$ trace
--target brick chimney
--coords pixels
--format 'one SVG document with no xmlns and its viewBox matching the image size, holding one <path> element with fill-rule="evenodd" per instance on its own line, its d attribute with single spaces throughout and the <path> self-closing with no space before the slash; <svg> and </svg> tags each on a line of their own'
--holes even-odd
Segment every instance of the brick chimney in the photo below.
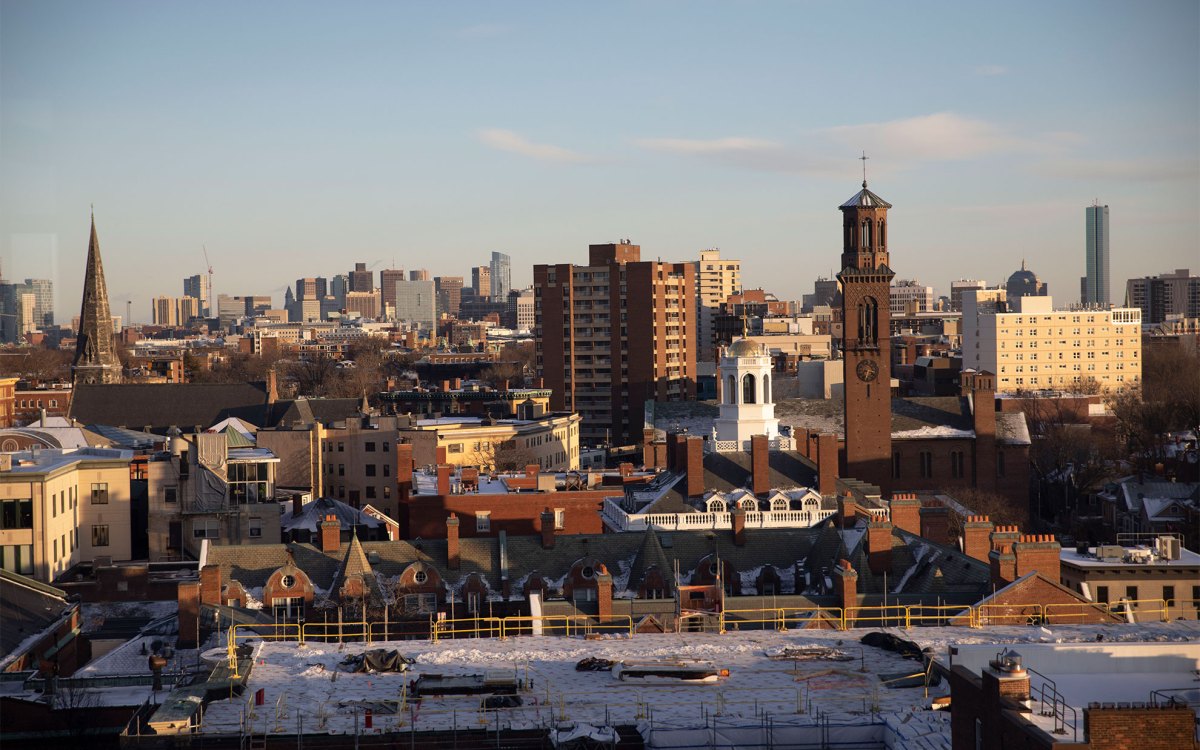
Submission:
<svg viewBox="0 0 1200 750">
<path fill-rule="evenodd" d="M 273 366 L 267 370 L 266 379 L 267 402 L 269 405 L 277 403 L 279 397 L 278 393 L 277 374 Z"/>
<path fill-rule="evenodd" d="M 909 493 L 894 493 L 890 503 L 890 514 L 891 522 L 895 527 L 907 532 L 918 535 L 921 533 L 921 521 L 920 517 L 921 503 L 915 494 Z"/>
<path fill-rule="evenodd" d="M 303 496 L 298 493 L 292 496 L 292 516 L 296 517 L 302 514 L 303 510 Z"/>
<path fill-rule="evenodd" d="M 935 502 L 922 505 L 919 510 L 920 536 L 935 543 L 943 545 L 950 545 L 949 526 L 949 509 L 943 505 Z"/>
<path fill-rule="evenodd" d="M 734 544 L 740 547 L 745 545 L 746 537 L 745 525 L 746 523 L 746 515 L 745 510 L 739 507 L 734 507 L 730 512 L 732 527 Z"/>
<path fill-rule="evenodd" d="M 598 608 L 598 618 L 602 623 L 612 619 L 613 613 L 613 578 L 604 564 L 600 564 L 596 571 L 597 600 Z"/>
<path fill-rule="evenodd" d="M 835 596 L 837 597 L 838 605 L 844 612 L 850 608 L 858 605 L 857 588 L 857 582 L 858 574 L 847 560 L 841 558 L 834 569 L 832 576 Z M 851 622 L 848 618 L 846 627 L 853 627 Z"/>
<path fill-rule="evenodd" d="M 539 518 L 541 527 L 541 531 L 542 545 L 543 549 L 551 549 L 555 547 L 556 537 L 556 533 L 554 521 L 554 512 L 549 508 L 545 508 L 541 513 Z"/>
<path fill-rule="evenodd" d="M 201 583 L 196 581 L 178 583 L 177 588 L 178 616 L 179 630 L 177 648 L 194 648 L 198 647 L 197 634 L 199 623 L 199 614 L 201 599 Z"/>
<path fill-rule="evenodd" d="M 643 450 L 643 465 L 648 468 L 666 468 L 660 464 L 655 442 L 656 432 L 653 428 L 645 428 L 643 431 L 643 438 L 642 442 Z"/>
<path fill-rule="evenodd" d="M 868 564 L 873 574 L 880 575 L 886 571 L 890 571 L 892 566 L 892 524 L 885 521 L 873 521 L 868 524 L 867 535 Z"/>
<path fill-rule="evenodd" d="M 1013 550 L 1013 545 L 1021 536 L 1017 526 L 996 526 L 991 536 L 991 545 L 992 549 L 988 556 L 991 570 L 991 583 L 997 587 L 1002 587 L 1016 580 L 1016 559 Z"/>
<path fill-rule="evenodd" d="M 988 515 L 970 515 L 965 518 L 962 531 L 963 553 L 969 557 L 987 563 L 989 559 L 988 554 L 991 549 L 991 535 L 993 531 L 993 526 Z"/>
<path fill-rule="evenodd" d="M 409 443 L 397 443 L 395 447 L 397 498 L 400 503 L 407 502 L 411 494 L 413 483 L 414 464 L 413 459 L 413 446 Z"/>
<path fill-rule="evenodd" d="M 764 497 L 770 492 L 769 457 L 769 441 L 767 435 L 751 435 L 752 492 L 757 496 Z"/>
<path fill-rule="evenodd" d="M 856 525 L 857 509 L 857 505 L 855 500 L 849 491 L 845 491 L 838 499 L 838 516 L 840 528 L 845 529 L 852 528 Z"/>
<path fill-rule="evenodd" d="M 335 515 L 330 514 L 326 516 L 320 525 L 320 545 L 321 551 L 326 553 L 339 551 L 341 542 L 341 527 L 340 523 Z"/>
<path fill-rule="evenodd" d="M 976 436 L 975 446 L 976 458 L 976 487 L 982 491 L 993 491 L 996 486 L 996 438 L 995 375 L 986 371 L 975 372 L 971 380 L 971 397 L 973 412 L 974 429 Z"/>
<path fill-rule="evenodd" d="M 220 566 L 212 563 L 203 567 L 200 571 L 200 600 L 201 604 L 216 605 L 221 605 L 222 576 Z"/>
<path fill-rule="evenodd" d="M 447 565 L 452 570 L 458 570 L 460 566 L 459 520 L 455 513 L 451 512 L 446 521 L 447 531 Z"/>
<path fill-rule="evenodd" d="M 698 497 L 703 495 L 706 490 L 704 475 L 704 440 L 698 436 L 687 437 L 686 446 L 685 463 L 683 469 L 686 473 L 686 491 L 688 497 Z"/>
<path fill-rule="evenodd" d="M 452 473 L 453 467 L 447 464 L 439 464 L 436 469 L 437 483 L 437 494 L 441 496 L 446 497 L 450 495 L 450 478 Z"/>
<path fill-rule="evenodd" d="M 1035 571 L 1050 582 L 1060 583 L 1061 561 L 1061 547 L 1053 535 L 1021 535 L 1013 547 L 1015 559 L 1015 575 L 1017 579 Z"/>
<path fill-rule="evenodd" d="M 618 465 L 618 475 L 624 478 L 631 476 L 634 468 L 632 463 L 623 462 Z"/>
<path fill-rule="evenodd" d="M 836 481 L 838 474 L 838 446 L 836 434 L 823 434 L 816 435 L 816 457 L 814 461 L 818 467 L 818 493 L 827 496 L 836 495 Z"/>
</svg>

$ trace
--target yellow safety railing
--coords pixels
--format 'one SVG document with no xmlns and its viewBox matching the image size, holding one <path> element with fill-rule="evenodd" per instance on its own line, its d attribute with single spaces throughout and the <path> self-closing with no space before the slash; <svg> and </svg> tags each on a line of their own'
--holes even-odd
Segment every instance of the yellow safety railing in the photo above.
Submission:
<svg viewBox="0 0 1200 750">
<path fill-rule="evenodd" d="M 742 624 L 750 625 L 755 624 L 770 624 L 776 629 L 784 629 L 783 622 L 783 609 L 727 609 L 719 612 L 719 632 L 726 632 L 732 624 L 736 630 Z"/>
<path fill-rule="evenodd" d="M 1052 603 L 1044 605 L 1044 615 L 1047 624 L 1082 624 L 1094 621 L 1097 617 L 1107 619 L 1114 615 L 1108 603 L 1098 602 L 1078 602 L 1074 603 Z"/>
<path fill-rule="evenodd" d="M 908 605 L 906 616 L 908 627 L 925 625 L 940 626 L 949 625 L 953 621 L 966 614 L 968 626 L 973 626 L 975 623 L 974 608 L 964 606 L 944 605 Z"/>
<path fill-rule="evenodd" d="M 973 608 L 975 612 L 975 627 L 981 627 L 987 625 L 1020 625 L 1039 624 L 1044 621 L 1044 608 L 1040 603 L 990 603 L 979 605 Z"/>
<path fill-rule="evenodd" d="M 348 639 L 371 642 L 372 624 L 364 621 L 333 621 L 329 622 L 308 622 L 304 624 L 301 632 L 304 639 L 327 640 L 334 640 L 342 642 Z"/>
<path fill-rule="evenodd" d="M 1109 604 L 1111 609 L 1118 610 L 1124 605 L 1130 605 L 1133 618 L 1135 622 L 1146 622 L 1151 620 L 1144 619 L 1144 616 L 1158 615 L 1157 620 L 1164 621 L 1169 620 L 1167 602 L 1163 599 L 1124 599 Z M 1124 612 L 1115 612 L 1120 615 Z"/>
<path fill-rule="evenodd" d="M 433 622 L 431 629 L 431 640 L 435 642 L 443 638 L 471 637 L 476 638 L 489 638 L 500 637 L 502 630 L 502 618 L 494 617 L 477 617 L 473 618 L 440 619 Z"/>
<path fill-rule="evenodd" d="M 786 630 L 791 625 L 797 625 L 815 615 L 826 614 L 831 622 L 837 623 L 840 627 L 844 627 L 844 613 L 840 607 L 802 607 L 800 608 L 780 608 L 780 630 Z"/>
<path fill-rule="evenodd" d="M 909 607 L 902 605 L 880 605 L 872 606 L 849 607 L 845 609 L 842 626 L 845 630 L 849 625 L 859 626 L 864 623 L 878 624 L 884 627 L 899 627 L 910 628 L 911 626 L 908 616 Z"/>
</svg>

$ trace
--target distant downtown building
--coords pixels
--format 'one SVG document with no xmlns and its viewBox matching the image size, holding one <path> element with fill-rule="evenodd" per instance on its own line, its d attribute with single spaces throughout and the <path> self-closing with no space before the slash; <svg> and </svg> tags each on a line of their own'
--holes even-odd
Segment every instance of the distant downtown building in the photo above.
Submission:
<svg viewBox="0 0 1200 750">
<path fill-rule="evenodd" d="M 405 280 L 405 271 L 402 269 L 385 269 L 380 271 L 380 284 L 381 300 L 385 311 L 390 310 L 394 311 L 396 303 L 396 282 Z"/>
<path fill-rule="evenodd" d="M 197 274 L 183 279 L 183 293 L 185 297 L 190 297 L 198 300 L 203 317 L 211 317 L 211 306 L 210 287 L 208 275 L 203 274 Z"/>
<path fill-rule="evenodd" d="M 1027 269 L 1025 261 L 1023 259 L 1021 269 L 1010 276 L 1007 281 L 1005 287 L 1006 297 L 1010 304 L 1020 297 L 1031 296 L 1045 296 L 1049 294 L 1047 284 L 1039 279 L 1034 272 Z M 963 299 L 968 296 L 964 294 Z"/>
<path fill-rule="evenodd" d="M 1172 317 L 1200 318 L 1200 276 L 1192 276 L 1189 269 L 1176 269 L 1174 273 L 1165 273 L 1158 276 L 1132 279 L 1127 280 L 1125 305 L 1129 307 L 1141 308 L 1143 323 L 1154 324 L 1161 323 Z"/>
<path fill-rule="evenodd" d="M 372 272 L 368 270 L 365 263 L 356 263 L 353 271 L 349 272 L 349 285 L 346 292 L 370 292 L 374 289 Z"/>
<path fill-rule="evenodd" d="M 490 270 L 491 298 L 500 301 L 506 300 L 511 287 L 511 259 L 509 255 L 495 251 L 491 252 Z"/>
<path fill-rule="evenodd" d="M 910 313 L 929 312 L 933 310 L 934 302 L 934 292 L 933 287 L 924 285 L 915 280 L 900 280 L 893 282 L 890 291 L 890 312 L 893 317 L 899 317 Z"/>
<path fill-rule="evenodd" d="M 1109 206 L 1095 204 L 1086 208 L 1086 276 L 1081 279 L 1081 304 L 1107 306 L 1110 302 L 1110 254 L 1109 231 Z"/>
<path fill-rule="evenodd" d="M 696 296 L 697 313 L 696 324 L 698 351 L 698 362 L 715 362 L 714 328 L 713 321 L 723 303 L 732 295 L 742 291 L 741 272 L 741 260 L 721 259 L 719 249 L 701 250 L 699 260 L 694 262 L 697 289 Z"/>
<path fill-rule="evenodd" d="M 589 265 L 558 264 L 534 266 L 536 362 L 546 388 L 552 389 L 551 409 L 558 411 L 576 411 L 583 417 L 583 440 L 588 443 L 609 442 L 614 443 L 641 442 L 644 419 L 644 405 L 647 400 L 675 401 L 695 398 L 695 264 L 640 261 L 640 247 L 626 240 L 611 244 L 589 245 Z"/>
<path fill-rule="evenodd" d="M 437 295 L 437 301 L 436 310 L 438 314 L 444 313 L 457 318 L 460 312 L 464 279 L 460 276 L 440 276 L 434 278 L 435 288 Z"/>
<path fill-rule="evenodd" d="M 987 289 L 986 281 L 982 280 L 966 279 L 960 279 L 951 282 L 950 306 L 950 310 L 954 312 L 962 312 L 962 299 L 964 292 Z"/>
<path fill-rule="evenodd" d="M 436 304 L 437 296 L 434 282 L 430 280 L 411 280 L 396 282 L 396 302 L 395 317 L 397 321 L 405 322 L 425 330 L 433 330 L 436 322 Z"/>
<path fill-rule="evenodd" d="M 491 270 L 489 266 L 478 266 L 472 268 L 472 283 L 471 287 L 476 298 L 491 298 Z"/>
</svg>

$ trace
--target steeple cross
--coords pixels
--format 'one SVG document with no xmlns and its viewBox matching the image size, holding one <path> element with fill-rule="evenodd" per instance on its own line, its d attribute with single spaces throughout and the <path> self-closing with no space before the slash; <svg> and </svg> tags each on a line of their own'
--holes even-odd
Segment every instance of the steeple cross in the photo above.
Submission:
<svg viewBox="0 0 1200 750">
<path fill-rule="evenodd" d="M 864 150 L 861 157 L 858 159 L 863 162 L 863 187 L 866 188 L 867 186 L 866 171 L 866 161 L 870 158 L 865 154 Z"/>
</svg>

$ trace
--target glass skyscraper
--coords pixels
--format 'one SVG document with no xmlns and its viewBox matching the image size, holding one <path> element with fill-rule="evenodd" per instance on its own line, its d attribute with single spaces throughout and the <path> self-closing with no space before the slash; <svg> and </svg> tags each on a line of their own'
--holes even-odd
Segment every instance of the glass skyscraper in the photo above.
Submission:
<svg viewBox="0 0 1200 750">
<path fill-rule="evenodd" d="M 511 258 L 506 254 L 494 251 L 491 253 L 490 272 L 491 297 L 496 300 L 506 301 L 511 288 Z"/>
<path fill-rule="evenodd" d="M 1086 305 L 1109 305 L 1110 299 L 1109 206 L 1095 204 L 1086 208 L 1086 275 L 1083 286 L 1083 298 L 1081 302 Z"/>
</svg>

